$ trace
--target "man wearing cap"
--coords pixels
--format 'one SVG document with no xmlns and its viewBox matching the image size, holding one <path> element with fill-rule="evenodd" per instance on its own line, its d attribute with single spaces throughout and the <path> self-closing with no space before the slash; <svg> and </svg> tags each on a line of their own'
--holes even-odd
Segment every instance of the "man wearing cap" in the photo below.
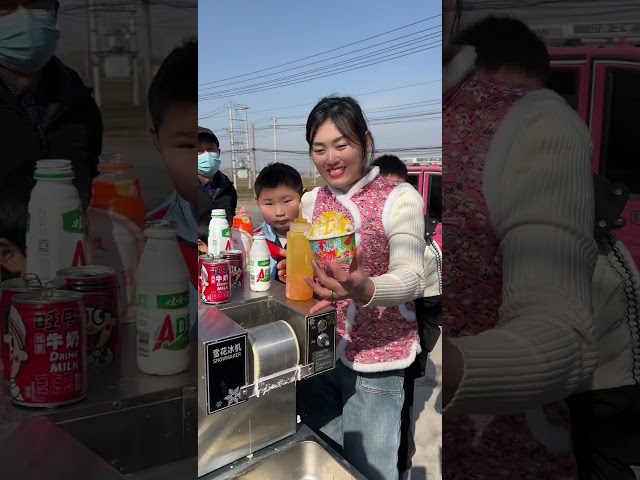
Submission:
<svg viewBox="0 0 640 480">
<path fill-rule="evenodd" d="M 100 112 L 93 98 L 91 89 L 84 85 L 77 73 L 66 66 L 55 55 L 60 32 L 57 22 L 59 2 L 55 0 L 13 0 L 0 2 L 0 124 L 0 144 L 2 148 L 2 161 L 0 165 L 0 178 L 19 177 L 32 178 L 37 160 L 49 158 L 62 158 L 72 160 L 75 176 L 74 181 L 85 208 L 90 200 L 92 179 L 97 173 L 97 162 L 102 146 L 103 125 Z"/>
<path fill-rule="evenodd" d="M 209 128 L 199 127 L 198 132 L 198 223 L 209 222 L 212 209 L 224 209 L 230 226 L 234 217 L 237 204 L 237 193 L 230 179 L 219 170 L 221 164 L 219 142 L 214 133 Z"/>
</svg>

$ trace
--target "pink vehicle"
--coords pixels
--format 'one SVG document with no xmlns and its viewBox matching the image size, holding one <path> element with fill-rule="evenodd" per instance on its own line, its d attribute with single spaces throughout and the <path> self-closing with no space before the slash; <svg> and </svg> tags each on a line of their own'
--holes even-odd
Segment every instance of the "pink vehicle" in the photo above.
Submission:
<svg viewBox="0 0 640 480">
<path fill-rule="evenodd" d="M 427 161 L 423 162 L 417 161 L 413 163 L 406 162 L 409 174 L 408 182 L 414 186 L 422 196 L 424 200 L 424 214 L 437 221 L 436 233 L 433 238 L 442 250 L 442 170 L 441 161 Z"/>
<path fill-rule="evenodd" d="M 626 22 L 625 23 L 579 24 L 537 30 L 549 42 L 552 61 L 551 87 L 566 99 L 587 123 L 591 131 L 594 144 L 593 171 L 608 178 L 611 182 L 625 185 L 631 190 L 631 196 L 623 213 L 625 224 L 617 233 L 634 258 L 636 265 L 640 264 L 640 23 Z"/>
</svg>

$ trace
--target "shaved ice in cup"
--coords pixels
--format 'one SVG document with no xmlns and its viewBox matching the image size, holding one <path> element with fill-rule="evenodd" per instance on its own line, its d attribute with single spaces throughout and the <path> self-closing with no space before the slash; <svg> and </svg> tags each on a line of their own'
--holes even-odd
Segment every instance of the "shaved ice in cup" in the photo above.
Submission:
<svg viewBox="0 0 640 480">
<path fill-rule="evenodd" d="M 317 221 L 312 226 L 308 238 L 316 263 L 323 268 L 332 262 L 349 265 L 356 254 L 355 228 L 340 212 L 326 212 L 319 217 Z"/>
</svg>

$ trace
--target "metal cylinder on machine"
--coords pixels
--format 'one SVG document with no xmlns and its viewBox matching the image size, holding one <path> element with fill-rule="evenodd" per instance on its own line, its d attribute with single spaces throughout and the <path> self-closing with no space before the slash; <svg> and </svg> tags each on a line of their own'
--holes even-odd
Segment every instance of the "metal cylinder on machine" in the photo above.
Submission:
<svg viewBox="0 0 640 480">
<path fill-rule="evenodd" d="M 300 352 L 297 338 L 291 326 L 282 319 L 274 322 L 258 326 L 247 330 L 253 357 L 251 377 L 256 381 L 260 379 L 292 368 L 298 365 L 300 358 Z"/>
</svg>

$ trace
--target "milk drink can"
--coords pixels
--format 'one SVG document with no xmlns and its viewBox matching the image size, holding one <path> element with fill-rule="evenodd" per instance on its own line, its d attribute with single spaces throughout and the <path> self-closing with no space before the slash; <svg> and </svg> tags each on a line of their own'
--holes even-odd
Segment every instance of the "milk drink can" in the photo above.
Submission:
<svg viewBox="0 0 640 480">
<path fill-rule="evenodd" d="M 217 256 L 222 251 L 231 250 L 232 246 L 230 234 L 230 228 L 226 217 L 226 213 L 224 209 L 213 209 L 211 215 L 211 219 L 209 224 L 208 253 L 211 256 Z"/>
<path fill-rule="evenodd" d="M 27 256 L 27 271 L 38 276 L 42 282 L 56 279 L 56 272 L 61 269 L 86 265 L 85 226 L 81 201 L 77 190 L 72 182 L 74 175 L 71 161 L 53 159 L 37 161 L 34 177 L 36 184 L 32 191 L 28 212 L 26 240 Z"/>
<path fill-rule="evenodd" d="M 160 221 L 147 223 L 144 232 L 147 241 L 139 263 L 136 275 L 136 288 L 138 303 L 136 313 L 137 343 L 137 363 L 140 370 L 145 373 L 155 375 L 171 375 L 180 373 L 188 369 L 190 344 L 189 333 L 190 328 L 189 307 L 189 273 L 177 241 L 178 228 L 174 222 Z"/>
<path fill-rule="evenodd" d="M 266 243 L 266 237 L 260 233 L 256 233 L 253 238 L 253 244 L 250 253 L 250 286 L 251 290 L 261 292 L 270 290 L 271 282 L 271 270 L 270 266 L 271 258 L 269 249 Z"/>
</svg>

